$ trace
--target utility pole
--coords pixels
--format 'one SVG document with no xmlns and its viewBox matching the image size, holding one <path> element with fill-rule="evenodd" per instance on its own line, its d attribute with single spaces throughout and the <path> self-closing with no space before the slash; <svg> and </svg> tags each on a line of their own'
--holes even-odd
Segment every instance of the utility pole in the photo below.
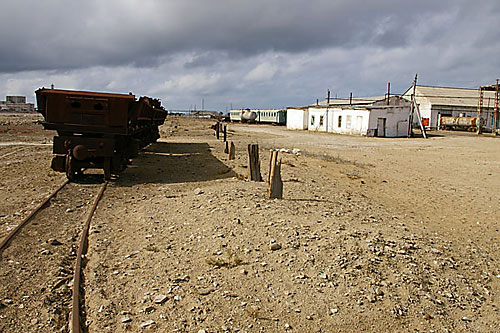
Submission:
<svg viewBox="0 0 500 333">
<path fill-rule="evenodd" d="M 387 91 L 387 105 L 391 104 L 390 103 L 389 101 L 390 99 L 390 82 L 388 82 Z"/>
</svg>

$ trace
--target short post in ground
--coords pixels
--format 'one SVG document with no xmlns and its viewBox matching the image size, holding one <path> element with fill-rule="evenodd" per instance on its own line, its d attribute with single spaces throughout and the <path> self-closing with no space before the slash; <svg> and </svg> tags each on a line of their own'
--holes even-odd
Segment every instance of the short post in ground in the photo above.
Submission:
<svg viewBox="0 0 500 333">
<path fill-rule="evenodd" d="M 249 144 L 248 146 L 249 162 L 249 179 L 252 181 L 262 181 L 262 179 L 260 171 L 259 150 L 258 144 Z"/>
<path fill-rule="evenodd" d="M 281 161 L 278 161 L 278 151 L 271 151 L 270 165 L 269 176 L 269 185 L 267 195 L 269 199 L 282 199 L 283 187 L 283 183 L 281 177 Z"/>
<path fill-rule="evenodd" d="M 230 160 L 234 160 L 235 158 L 235 146 L 233 142 L 231 142 L 229 148 L 228 159 Z"/>
</svg>

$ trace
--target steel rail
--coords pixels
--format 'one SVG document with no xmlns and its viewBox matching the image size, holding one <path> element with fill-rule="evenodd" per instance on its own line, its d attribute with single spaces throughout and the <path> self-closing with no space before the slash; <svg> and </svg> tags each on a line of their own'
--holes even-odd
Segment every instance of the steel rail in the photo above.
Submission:
<svg viewBox="0 0 500 333">
<path fill-rule="evenodd" d="M 87 219 L 81 236 L 80 243 L 77 254 L 77 260 L 75 266 L 74 279 L 73 283 L 72 304 L 72 333 L 81 333 L 80 324 L 80 291 L 82 260 L 87 251 L 88 245 L 88 235 L 90 227 L 90 223 L 99 202 L 102 197 L 107 185 L 106 181 L 101 188 L 97 196 L 94 201 L 93 205 L 90 211 Z"/>
<path fill-rule="evenodd" d="M 7 248 L 11 241 L 19 232 L 23 227 L 29 223 L 38 212 L 42 210 L 53 197 L 65 186 L 71 181 L 67 180 L 62 184 L 47 197 L 43 201 L 20 223 L 5 237 L 0 244 L 0 256 L 5 248 Z"/>
</svg>

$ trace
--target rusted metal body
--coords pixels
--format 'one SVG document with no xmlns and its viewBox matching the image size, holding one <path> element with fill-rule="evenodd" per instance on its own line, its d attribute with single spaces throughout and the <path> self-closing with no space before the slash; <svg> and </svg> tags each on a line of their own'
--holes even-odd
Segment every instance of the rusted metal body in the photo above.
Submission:
<svg viewBox="0 0 500 333">
<path fill-rule="evenodd" d="M 472 131 L 476 131 L 477 127 L 477 117 L 462 117 L 444 116 L 440 116 L 440 129 L 446 130 L 447 129 L 459 129 Z"/>
<path fill-rule="evenodd" d="M 140 149 L 153 142 L 159 138 L 158 126 L 164 122 L 167 112 L 161 105 L 160 100 L 147 97 L 142 97 L 137 100 L 134 95 L 52 89 L 41 88 L 36 91 L 38 110 L 44 117 L 43 125 L 45 129 L 56 130 L 58 135 L 54 137 L 53 152 L 56 156 L 52 159 L 52 168 L 57 171 L 66 172 L 69 179 L 73 179 L 80 173 L 83 168 L 104 168 L 105 178 L 124 170 L 130 158 L 136 157 Z"/>
</svg>

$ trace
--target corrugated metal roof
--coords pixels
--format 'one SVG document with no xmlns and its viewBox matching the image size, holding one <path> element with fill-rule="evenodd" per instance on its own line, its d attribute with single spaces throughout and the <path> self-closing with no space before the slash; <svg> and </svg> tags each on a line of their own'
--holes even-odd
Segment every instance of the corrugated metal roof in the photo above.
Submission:
<svg viewBox="0 0 500 333">
<path fill-rule="evenodd" d="M 435 105 L 473 107 L 477 107 L 479 100 L 479 89 L 459 88 L 425 86 L 417 85 L 416 90 L 417 101 L 419 98 L 426 98 L 431 104 Z M 483 103 L 484 107 L 494 107 L 495 97 L 495 91 L 484 91 Z M 404 98 L 409 99 L 412 93 L 412 86 L 403 95 Z"/>
</svg>

